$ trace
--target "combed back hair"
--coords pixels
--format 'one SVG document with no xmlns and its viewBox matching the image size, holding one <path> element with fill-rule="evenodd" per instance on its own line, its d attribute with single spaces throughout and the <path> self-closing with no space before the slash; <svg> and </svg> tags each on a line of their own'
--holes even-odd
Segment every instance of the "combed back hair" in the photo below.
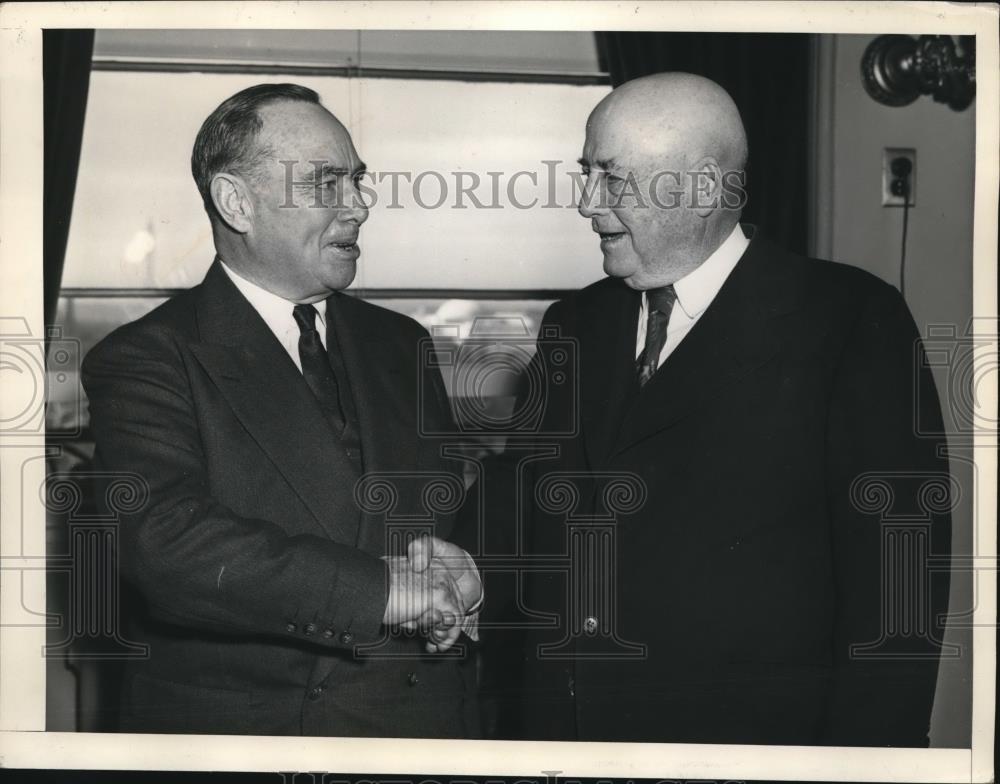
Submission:
<svg viewBox="0 0 1000 784">
<path fill-rule="evenodd" d="M 220 172 L 229 172 L 252 179 L 263 161 L 269 156 L 270 151 L 260 146 L 257 138 L 263 124 L 258 111 L 262 106 L 285 100 L 320 104 L 319 96 L 314 90 L 292 83 L 255 85 L 238 92 L 219 105 L 202 124 L 195 141 L 191 159 L 191 171 L 209 216 L 216 216 L 217 212 L 211 197 L 210 184 L 213 176 Z"/>
</svg>

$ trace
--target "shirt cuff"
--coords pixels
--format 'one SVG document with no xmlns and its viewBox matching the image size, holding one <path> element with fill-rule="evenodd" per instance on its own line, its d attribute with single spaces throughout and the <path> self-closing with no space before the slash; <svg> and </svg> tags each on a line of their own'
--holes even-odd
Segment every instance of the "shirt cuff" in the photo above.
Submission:
<svg viewBox="0 0 1000 784">
<path fill-rule="evenodd" d="M 464 556 L 466 571 L 474 574 L 480 589 L 480 594 L 478 600 L 470 607 L 466 611 L 462 624 L 462 630 L 472 641 L 479 642 L 478 625 L 480 610 L 484 602 L 485 596 L 482 579 L 475 562 L 470 555 L 466 552 Z"/>
</svg>

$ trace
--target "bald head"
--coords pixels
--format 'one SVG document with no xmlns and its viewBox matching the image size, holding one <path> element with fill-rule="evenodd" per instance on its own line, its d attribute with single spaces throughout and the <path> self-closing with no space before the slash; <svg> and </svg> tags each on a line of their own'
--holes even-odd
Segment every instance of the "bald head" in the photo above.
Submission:
<svg viewBox="0 0 1000 784">
<path fill-rule="evenodd" d="M 738 109 L 730 96 L 721 86 L 704 77 L 683 73 L 659 73 L 627 82 L 616 89 L 598 104 L 591 115 L 587 125 L 625 142 L 634 155 L 690 165 L 707 156 L 714 157 L 725 170 L 741 170 L 745 167 L 747 152 L 746 136 Z M 685 161 L 676 161 L 682 155 Z"/>
<path fill-rule="evenodd" d="M 661 73 L 631 81 L 615 89 L 599 103 L 588 118 L 582 165 L 589 181 L 578 210 L 592 221 L 592 229 L 600 234 L 605 271 L 639 290 L 675 283 L 706 260 L 735 229 L 743 202 L 743 174 L 747 157 L 746 136 L 737 106 L 723 88 L 706 78 L 684 73 Z"/>
</svg>

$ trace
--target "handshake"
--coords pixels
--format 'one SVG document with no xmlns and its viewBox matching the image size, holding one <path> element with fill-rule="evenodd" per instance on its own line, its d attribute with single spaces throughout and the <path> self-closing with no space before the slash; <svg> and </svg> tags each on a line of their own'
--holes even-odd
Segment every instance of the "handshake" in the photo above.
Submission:
<svg viewBox="0 0 1000 784">
<path fill-rule="evenodd" d="M 482 603 L 482 585 L 476 565 L 465 549 L 436 537 L 424 537 L 411 542 L 406 556 L 385 556 L 389 574 L 389 594 L 383 621 L 384 625 L 411 631 L 419 630 L 428 638 L 425 647 L 428 652 L 444 652 L 453 645 L 463 631 L 473 640 L 478 640 L 478 610 Z"/>
</svg>

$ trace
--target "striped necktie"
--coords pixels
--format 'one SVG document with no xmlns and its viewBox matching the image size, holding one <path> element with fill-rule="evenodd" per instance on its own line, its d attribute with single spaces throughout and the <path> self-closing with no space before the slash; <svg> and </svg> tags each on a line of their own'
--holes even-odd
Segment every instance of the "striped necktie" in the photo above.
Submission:
<svg viewBox="0 0 1000 784">
<path fill-rule="evenodd" d="M 639 385 L 644 386 L 656 372 L 660 355 L 666 340 L 666 333 L 671 311 L 677 299 L 673 284 L 663 287 L 646 291 L 648 313 L 644 348 L 637 361 Z"/>
</svg>

